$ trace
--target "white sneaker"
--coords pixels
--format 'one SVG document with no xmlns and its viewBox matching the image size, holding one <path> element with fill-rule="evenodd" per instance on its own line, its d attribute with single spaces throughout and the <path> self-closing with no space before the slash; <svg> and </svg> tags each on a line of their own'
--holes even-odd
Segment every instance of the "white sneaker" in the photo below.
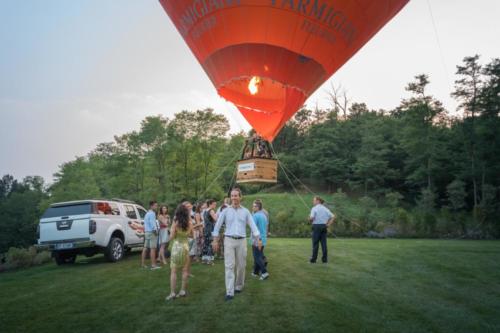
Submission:
<svg viewBox="0 0 500 333">
<path fill-rule="evenodd" d="M 151 270 L 157 270 L 162 268 L 159 266 L 153 266 L 152 265 Z"/>
<path fill-rule="evenodd" d="M 260 280 L 264 280 L 268 278 L 269 277 L 269 273 L 265 272 L 267 273 L 263 273 L 260 278 Z"/>
<path fill-rule="evenodd" d="M 166 301 L 174 300 L 176 298 L 176 294 L 175 293 L 171 293 L 170 295 L 165 298 L 165 302 Z"/>
<path fill-rule="evenodd" d="M 259 275 L 252 272 L 251 275 L 252 277 L 257 278 L 259 277 Z"/>
<path fill-rule="evenodd" d="M 181 297 L 185 297 L 187 294 L 185 290 L 180 290 L 180 292 L 178 293 L 176 297 L 178 298 Z"/>
</svg>

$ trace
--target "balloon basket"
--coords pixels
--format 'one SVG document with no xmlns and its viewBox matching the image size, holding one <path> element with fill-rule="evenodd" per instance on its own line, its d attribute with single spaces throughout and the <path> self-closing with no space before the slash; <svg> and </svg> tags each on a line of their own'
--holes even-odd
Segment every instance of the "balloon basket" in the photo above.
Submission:
<svg viewBox="0 0 500 333">
<path fill-rule="evenodd" d="M 236 183 L 240 184 L 243 183 L 277 183 L 278 162 L 276 159 L 266 158 L 252 158 L 250 159 L 241 160 L 237 162 L 237 170 Z"/>
</svg>

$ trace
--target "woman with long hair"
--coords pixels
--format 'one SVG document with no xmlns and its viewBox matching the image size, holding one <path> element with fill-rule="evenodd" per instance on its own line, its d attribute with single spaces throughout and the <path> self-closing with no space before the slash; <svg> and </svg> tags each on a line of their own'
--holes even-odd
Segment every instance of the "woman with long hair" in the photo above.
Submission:
<svg viewBox="0 0 500 333">
<path fill-rule="evenodd" d="M 195 261 L 199 262 L 201 255 L 203 247 L 203 219 L 202 212 L 205 208 L 205 203 L 198 203 L 195 208 L 195 211 L 193 223 L 193 239 L 194 243 L 190 255 L 193 256 Z"/>
<path fill-rule="evenodd" d="M 204 213 L 204 244 L 202 256 L 202 262 L 210 265 L 214 265 L 214 255 L 211 244 L 213 240 L 212 238 L 212 234 L 217 218 L 215 211 L 216 205 L 216 200 L 211 199 L 206 202 L 208 207 Z"/>
<path fill-rule="evenodd" d="M 169 296 L 166 297 L 166 301 L 171 300 L 177 297 L 182 297 L 186 296 L 187 282 L 189 276 L 190 264 L 189 247 L 188 238 L 192 237 L 193 229 L 190 213 L 188 209 L 185 205 L 181 204 L 177 208 L 175 212 L 175 217 L 171 229 L 170 238 L 172 245 L 170 265 L 171 269 L 170 282 L 170 287 L 171 291 Z M 182 281 L 181 288 L 178 294 L 176 294 L 177 272 L 178 269 L 182 269 Z"/>
<path fill-rule="evenodd" d="M 207 207 L 206 202 L 203 202 L 198 212 L 199 215 L 198 220 L 200 226 L 198 229 L 197 245 L 198 249 L 197 256 L 201 259 L 204 241 L 204 212 L 206 211 Z M 196 214 L 195 217 L 196 219 Z"/>
<path fill-rule="evenodd" d="M 160 226 L 159 237 L 160 245 L 159 260 L 165 265 L 167 264 L 165 256 L 165 249 L 167 244 L 169 240 L 168 229 L 170 226 L 170 217 L 168 214 L 168 207 L 163 204 L 160 208 L 157 219 L 158 219 Z"/>
</svg>

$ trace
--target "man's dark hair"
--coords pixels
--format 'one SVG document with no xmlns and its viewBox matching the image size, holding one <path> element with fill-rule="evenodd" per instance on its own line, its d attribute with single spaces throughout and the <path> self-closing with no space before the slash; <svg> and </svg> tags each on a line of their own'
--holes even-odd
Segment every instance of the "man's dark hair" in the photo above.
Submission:
<svg viewBox="0 0 500 333">
<path fill-rule="evenodd" d="M 258 199 L 254 201 L 254 205 L 256 205 L 258 209 L 258 210 L 262 210 L 262 201 Z"/>
<path fill-rule="evenodd" d="M 215 202 L 217 202 L 213 199 L 208 199 L 206 202 L 207 206 L 209 206 Z"/>
<path fill-rule="evenodd" d="M 240 188 L 236 187 L 235 187 L 231 189 L 231 192 L 236 191 L 238 192 L 240 197 L 242 197 L 242 193 Z"/>
<path fill-rule="evenodd" d="M 314 198 L 322 204 L 324 204 L 325 200 L 318 196 L 314 196 L 316 197 Z"/>
<path fill-rule="evenodd" d="M 151 207 L 158 202 L 155 200 L 151 200 L 149 203 L 149 207 Z"/>
</svg>

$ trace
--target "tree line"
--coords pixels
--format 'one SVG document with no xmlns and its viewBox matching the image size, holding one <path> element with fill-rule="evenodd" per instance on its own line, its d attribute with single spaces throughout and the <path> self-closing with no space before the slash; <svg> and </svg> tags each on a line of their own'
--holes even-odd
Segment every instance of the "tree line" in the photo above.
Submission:
<svg viewBox="0 0 500 333">
<path fill-rule="evenodd" d="M 460 104 L 452 114 L 428 91 L 429 77 L 423 74 L 416 76 L 405 88 L 412 94 L 393 110 L 372 110 L 365 103 L 349 101 L 341 91 L 331 89 L 332 107 L 327 109 L 301 109 L 284 127 L 273 143 L 273 147 L 286 172 L 279 172 L 279 186 L 248 186 L 243 189 L 248 193 L 313 189 L 322 193 L 338 193 L 356 199 L 360 210 L 370 207 L 393 207 L 396 215 L 403 211 L 407 213 L 403 219 L 413 219 L 412 235 L 431 237 L 443 235 L 443 231 L 435 231 L 439 218 L 444 217 L 451 223 L 449 232 L 455 235 L 477 235 L 481 237 L 500 237 L 500 119 L 500 59 L 494 59 L 484 65 L 478 55 L 464 58 L 463 63 L 457 66 L 455 85 L 452 95 Z M 46 185 L 41 177 L 27 177 L 21 182 L 6 174 L 0 181 L 0 254 L 10 246 L 25 246 L 34 243 L 37 221 L 44 209 L 52 202 L 93 198 L 124 198 L 146 204 L 151 198 L 173 205 L 183 199 L 197 200 L 209 198 L 221 199 L 234 182 L 236 160 L 240 158 L 244 140 L 250 133 L 229 134 L 229 124 L 226 117 L 209 109 L 179 112 L 171 119 L 161 116 L 145 117 L 138 130 L 116 136 L 113 142 L 101 143 L 87 155 L 61 165 L 52 184 Z M 376 227 L 366 224 L 365 231 Z"/>
</svg>

